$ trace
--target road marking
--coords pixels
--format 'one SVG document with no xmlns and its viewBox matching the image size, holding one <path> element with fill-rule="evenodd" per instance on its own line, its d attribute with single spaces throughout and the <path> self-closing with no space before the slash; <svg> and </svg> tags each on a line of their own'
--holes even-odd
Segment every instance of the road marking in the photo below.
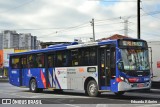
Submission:
<svg viewBox="0 0 160 107">
<path fill-rule="evenodd" d="M 139 95 L 138 96 L 141 94 L 142 95 L 148 95 L 149 97 L 153 96 L 151 97 L 159 97 L 159 94 L 151 94 L 153 93 L 147 94 L 149 93 L 126 93 L 125 97 L 126 96 L 128 96 L 128 95 L 129 94 L 129 95 L 130 96 L 135 96 Z M 130 94 L 133 94 L 131 95 Z"/>
<path fill-rule="evenodd" d="M 46 96 L 46 94 L 42 94 L 41 92 L 41 95 L 33 96 L 28 98 L 39 98 L 43 96 Z M 66 95 L 53 95 L 56 96 L 60 96 L 61 97 Z M 47 95 L 48 95 L 48 94 L 47 93 Z"/>
<path fill-rule="evenodd" d="M 150 104 L 148 105 L 149 104 L 145 105 L 137 106 L 138 107 L 159 107 L 160 105 L 160 104 Z"/>
<path fill-rule="evenodd" d="M 8 95 L 15 96 L 23 98 L 28 98 L 28 97 L 20 95 L 15 95 L 18 93 L 11 93 L 13 94 L 9 93 L 0 92 L 0 93 Z"/>
<path fill-rule="evenodd" d="M 65 105 L 73 107 L 81 107 L 76 105 L 71 104 L 63 104 Z"/>
<path fill-rule="evenodd" d="M 150 89 L 154 91 L 155 90 L 156 91 L 160 91 L 160 89 Z"/>
<path fill-rule="evenodd" d="M 108 104 L 97 104 L 96 107 L 108 107 Z"/>
</svg>

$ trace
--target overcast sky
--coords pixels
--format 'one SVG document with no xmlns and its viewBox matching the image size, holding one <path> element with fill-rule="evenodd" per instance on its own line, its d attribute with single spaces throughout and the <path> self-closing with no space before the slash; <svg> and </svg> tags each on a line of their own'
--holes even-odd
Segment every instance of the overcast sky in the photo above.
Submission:
<svg viewBox="0 0 160 107">
<path fill-rule="evenodd" d="M 100 1 L 96 0 L 0 0 L 0 30 L 15 30 L 19 33 L 30 33 L 35 36 L 37 36 L 39 40 L 44 41 L 73 41 L 74 38 L 79 38 L 84 39 L 92 37 L 92 27 L 90 22 L 94 17 L 95 21 L 95 31 L 96 39 L 108 37 L 114 34 L 119 34 L 124 35 L 124 20 L 128 19 L 129 23 L 128 24 L 128 36 L 133 37 L 137 37 L 137 20 L 136 16 L 137 12 L 137 0 L 104 0 Z M 154 41 L 160 40 L 160 0 L 141 0 L 141 15 L 142 13 L 141 20 L 141 38 L 147 40 L 156 40 Z M 119 1 L 117 2 L 111 2 L 113 1 Z"/>
</svg>

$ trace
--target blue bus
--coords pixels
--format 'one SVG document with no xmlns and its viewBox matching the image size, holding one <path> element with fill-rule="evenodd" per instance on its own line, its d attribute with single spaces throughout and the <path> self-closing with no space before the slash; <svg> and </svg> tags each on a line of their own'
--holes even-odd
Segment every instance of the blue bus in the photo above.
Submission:
<svg viewBox="0 0 160 107">
<path fill-rule="evenodd" d="M 38 50 L 34 50 L 26 52 L 10 54 L 9 73 L 9 81 L 12 85 L 20 87 L 29 87 L 31 92 L 41 92 L 45 89 L 53 89 L 54 91 L 61 92 L 64 90 L 84 90 L 87 95 L 94 97 L 100 94 L 100 93 L 109 91 L 113 92 L 117 95 L 123 95 L 126 91 L 137 90 L 145 90 L 150 89 L 151 85 L 151 76 L 149 62 L 148 49 L 147 42 L 143 40 L 139 39 L 119 39 L 115 40 L 108 40 L 97 42 L 93 42 L 81 43 L 75 42 L 67 44 L 61 44 L 50 46 L 47 48 Z"/>
</svg>

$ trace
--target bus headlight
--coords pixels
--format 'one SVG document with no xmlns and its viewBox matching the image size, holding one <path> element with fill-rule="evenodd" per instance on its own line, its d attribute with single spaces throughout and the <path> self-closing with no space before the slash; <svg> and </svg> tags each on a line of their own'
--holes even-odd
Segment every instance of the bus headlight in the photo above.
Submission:
<svg viewBox="0 0 160 107">
<path fill-rule="evenodd" d="M 120 77 L 121 80 L 124 81 L 124 77 Z"/>
</svg>

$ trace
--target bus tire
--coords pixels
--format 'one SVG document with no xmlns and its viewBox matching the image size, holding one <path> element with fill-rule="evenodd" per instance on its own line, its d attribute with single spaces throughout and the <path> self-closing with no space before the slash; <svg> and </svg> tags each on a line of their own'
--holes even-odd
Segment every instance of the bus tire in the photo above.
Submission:
<svg viewBox="0 0 160 107">
<path fill-rule="evenodd" d="M 38 92 L 42 90 L 37 88 L 37 83 L 35 79 L 31 79 L 30 81 L 29 88 L 31 92 L 37 93 Z"/>
<path fill-rule="evenodd" d="M 98 86 L 95 80 L 90 80 L 87 85 L 87 87 L 86 94 L 92 97 L 95 97 L 99 95 L 100 93 L 98 91 Z"/>
<path fill-rule="evenodd" d="M 120 92 L 115 92 L 115 95 L 120 96 L 121 96 L 126 92 L 122 91 L 118 91 Z"/>
</svg>

